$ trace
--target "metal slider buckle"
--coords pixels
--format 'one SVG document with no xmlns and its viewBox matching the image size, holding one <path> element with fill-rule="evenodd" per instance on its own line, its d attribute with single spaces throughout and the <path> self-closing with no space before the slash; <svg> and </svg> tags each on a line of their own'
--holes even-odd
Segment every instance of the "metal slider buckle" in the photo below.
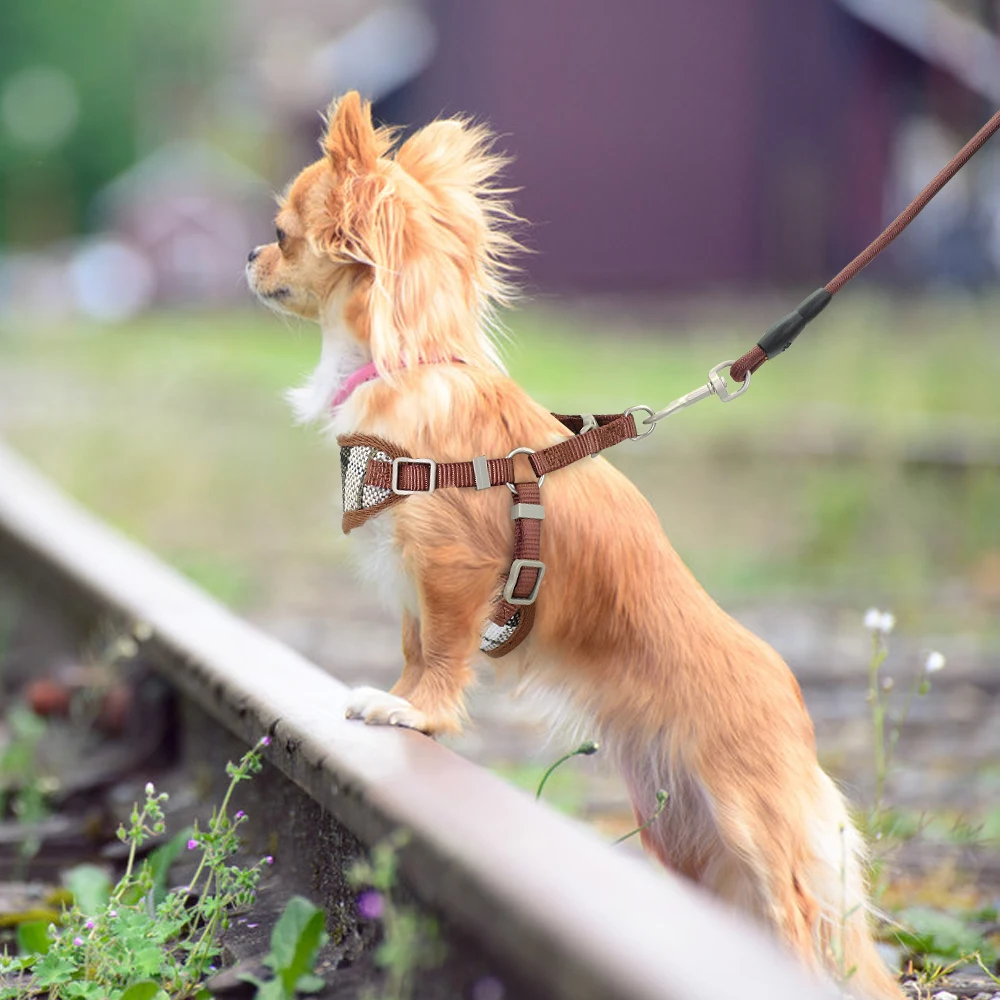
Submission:
<svg viewBox="0 0 1000 1000">
<path fill-rule="evenodd" d="M 423 458 L 414 458 L 400 457 L 392 460 L 391 491 L 397 495 L 429 494 L 434 492 L 436 485 L 436 474 L 437 464 L 435 460 Z M 429 488 L 425 490 L 408 490 L 400 488 L 398 484 L 400 468 L 400 463 L 427 465 L 429 470 Z"/>
<path fill-rule="evenodd" d="M 541 560 L 515 559 L 511 566 L 509 576 L 503 592 L 504 600 L 513 605 L 529 605 L 535 602 L 545 571 L 545 565 Z M 518 583 L 521 570 L 526 568 L 536 568 L 539 572 L 534 585 L 529 595 L 522 598 L 514 596 L 513 592 Z"/>
<path fill-rule="evenodd" d="M 542 504 L 517 503 L 512 506 L 511 515 L 511 520 L 528 519 L 543 520 L 545 516 L 544 512 L 545 508 Z"/>
<path fill-rule="evenodd" d="M 472 458 L 475 483 L 475 489 L 479 491 L 490 488 L 492 484 L 490 478 L 488 462 L 485 455 Z"/>
</svg>

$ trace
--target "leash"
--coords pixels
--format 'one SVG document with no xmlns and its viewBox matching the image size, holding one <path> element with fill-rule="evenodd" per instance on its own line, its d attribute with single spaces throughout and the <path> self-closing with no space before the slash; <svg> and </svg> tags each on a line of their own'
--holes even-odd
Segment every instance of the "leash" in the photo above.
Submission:
<svg viewBox="0 0 1000 1000">
<path fill-rule="evenodd" d="M 756 345 L 735 361 L 725 361 L 710 370 L 708 383 L 674 401 L 656 414 L 647 406 L 632 406 L 626 413 L 644 412 L 649 415 L 641 422 L 650 428 L 638 436 L 648 436 L 660 420 L 714 394 L 726 403 L 744 394 L 750 386 L 751 376 L 767 361 L 788 349 L 808 324 L 827 307 L 835 294 L 854 278 L 884 250 L 919 214 L 935 196 L 1000 128 L 1000 110 L 994 115 L 923 189 L 884 231 L 860 254 L 823 287 L 813 292 L 795 309 L 769 328 Z M 733 382 L 741 385 L 738 389 L 730 390 L 721 373 L 727 369 Z"/>
</svg>

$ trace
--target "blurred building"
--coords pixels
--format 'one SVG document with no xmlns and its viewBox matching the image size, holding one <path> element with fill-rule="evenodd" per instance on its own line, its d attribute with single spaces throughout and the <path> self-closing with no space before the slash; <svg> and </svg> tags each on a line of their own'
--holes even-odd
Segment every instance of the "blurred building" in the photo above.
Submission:
<svg viewBox="0 0 1000 1000">
<path fill-rule="evenodd" d="M 915 173 L 925 182 L 1000 101 L 1000 45 L 995 34 L 997 2 L 921 0 L 716 0 L 712 4 L 584 1 L 542 4 L 519 0 L 496 4 L 436 0 L 428 5 L 439 38 L 430 69 L 379 108 L 389 120 L 420 121 L 443 112 L 470 111 L 491 121 L 517 159 L 511 172 L 520 211 L 532 222 L 527 241 L 539 252 L 527 265 L 539 286 L 578 289 L 701 289 L 724 285 L 814 283 L 824 280 L 873 239 Z M 950 279 L 973 285 L 1000 272 L 1000 257 L 988 258 L 990 223 L 963 216 L 938 222 L 935 247 L 924 253 L 913 277 L 923 280 L 950 261 Z M 970 200 L 973 216 L 996 204 L 996 151 L 985 152 L 961 183 L 975 187 L 975 175 L 991 176 L 982 197 Z M 940 142 L 908 144 L 903 132 L 928 120 Z M 907 275 L 905 253 L 881 266 L 883 275 Z M 898 162 L 920 150 L 917 161 Z"/>
<path fill-rule="evenodd" d="M 273 206 L 267 184 L 258 175 L 211 145 L 191 141 L 168 144 L 145 158 L 99 193 L 95 207 L 100 228 L 134 249 L 149 263 L 153 279 L 152 301 L 158 305 L 196 304 L 213 305 L 228 304 L 246 294 L 242 279 L 244 259 L 249 248 L 269 231 Z"/>
<path fill-rule="evenodd" d="M 27 65 L 0 78 L 0 304 L 0 313 L 22 310 L 125 316 L 148 305 L 244 301 L 241 273 L 247 250 L 272 232 L 273 196 L 315 151 L 329 98 L 355 87 L 374 100 L 379 119 L 412 127 L 444 114 L 465 113 L 490 122 L 515 160 L 509 173 L 517 209 L 530 223 L 521 236 L 536 253 L 523 261 L 529 288 L 578 292 L 684 291 L 817 284 L 856 255 L 1000 103 L 1000 0 L 714 0 L 710 3 L 584 0 L 477 2 L 466 0 L 218 0 L 135 6 L 115 0 L 93 46 L 65 48 L 66 31 L 23 4 L 5 43 Z M 873 279 L 980 286 L 1000 279 L 1000 144 L 988 145 L 867 275 Z M 159 32 L 146 60 L 132 60 L 133 41 Z M 28 51 L 44 30 L 56 32 L 48 48 Z M 111 32 L 125 10 L 134 12 L 127 31 Z"/>
</svg>

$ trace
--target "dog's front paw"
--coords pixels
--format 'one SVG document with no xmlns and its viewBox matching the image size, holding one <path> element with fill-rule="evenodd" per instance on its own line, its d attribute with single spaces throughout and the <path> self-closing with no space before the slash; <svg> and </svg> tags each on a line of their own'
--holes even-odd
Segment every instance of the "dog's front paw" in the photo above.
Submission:
<svg viewBox="0 0 1000 1000">
<path fill-rule="evenodd" d="M 404 698 L 370 687 L 360 687 L 352 690 L 345 714 L 348 719 L 361 719 L 368 725 L 387 725 L 408 728 L 427 733 L 430 729 L 429 722 L 425 715 Z"/>
</svg>

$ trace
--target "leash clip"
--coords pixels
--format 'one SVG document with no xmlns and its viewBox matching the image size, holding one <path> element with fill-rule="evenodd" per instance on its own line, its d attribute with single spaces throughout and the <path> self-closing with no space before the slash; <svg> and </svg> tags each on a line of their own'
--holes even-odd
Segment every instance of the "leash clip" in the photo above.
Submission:
<svg viewBox="0 0 1000 1000">
<path fill-rule="evenodd" d="M 745 393 L 750 386 L 751 374 L 748 370 L 745 380 L 738 389 L 732 392 L 720 372 L 730 369 L 736 361 L 731 360 L 720 363 L 710 370 L 708 380 L 706 384 L 675 400 L 658 413 L 651 413 L 642 423 L 650 426 L 650 430 L 637 437 L 643 437 L 650 433 L 656 423 L 666 417 L 713 395 L 717 396 L 723 402 L 729 402 Z M 631 407 L 628 412 L 639 409 L 649 411 L 648 406 Z"/>
</svg>

